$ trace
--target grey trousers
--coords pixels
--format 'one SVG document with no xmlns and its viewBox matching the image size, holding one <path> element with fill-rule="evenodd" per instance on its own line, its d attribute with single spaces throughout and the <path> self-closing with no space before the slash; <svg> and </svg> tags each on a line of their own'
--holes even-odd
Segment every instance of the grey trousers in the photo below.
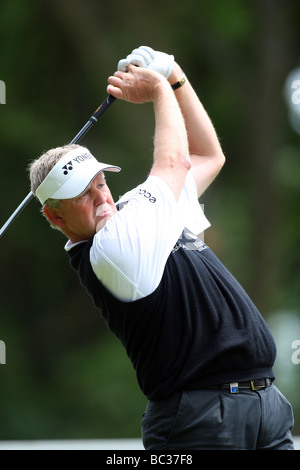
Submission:
<svg viewBox="0 0 300 470">
<path fill-rule="evenodd" d="M 165 400 L 149 402 L 142 420 L 142 430 L 143 444 L 146 450 L 265 450 L 293 450 L 294 448 L 290 430 L 293 425 L 293 414 L 291 405 L 276 386 L 272 385 L 267 388 L 259 391 L 243 390 L 236 394 L 232 394 L 228 391 L 223 389 L 203 389 L 183 392 L 175 394 Z"/>
</svg>

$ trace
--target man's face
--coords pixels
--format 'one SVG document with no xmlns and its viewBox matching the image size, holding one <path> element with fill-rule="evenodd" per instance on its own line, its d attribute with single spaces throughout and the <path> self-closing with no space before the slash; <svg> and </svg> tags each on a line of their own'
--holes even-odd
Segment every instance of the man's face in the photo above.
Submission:
<svg viewBox="0 0 300 470">
<path fill-rule="evenodd" d="M 104 175 L 101 171 L 94 179 L 82 194 L 75 198 L 62 200 L 59 208 L 50 210 L 56 212 L 56 223 L 73 243 L 90 238 L 106 224 L 107 220 L 113 216 L 117 211 L 110 191 L 105 181 Z"/>
</svg>

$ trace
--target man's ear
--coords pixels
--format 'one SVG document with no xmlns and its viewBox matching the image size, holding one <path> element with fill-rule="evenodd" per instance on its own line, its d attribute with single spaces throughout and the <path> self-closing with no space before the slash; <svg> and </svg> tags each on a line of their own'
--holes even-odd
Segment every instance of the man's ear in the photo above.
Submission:
<svg viewBox="0 0 300 470">
<path fill-rule="evenodd" d="M 46 206 L 44 207 L 43 208 L 43 212 L 46 218 L 56 225 L 62 229 L 65 225 L 65 221 L 64 220 L 60 214 L 59 209 L 48 207 L 50 206 Z"/>
</svg>

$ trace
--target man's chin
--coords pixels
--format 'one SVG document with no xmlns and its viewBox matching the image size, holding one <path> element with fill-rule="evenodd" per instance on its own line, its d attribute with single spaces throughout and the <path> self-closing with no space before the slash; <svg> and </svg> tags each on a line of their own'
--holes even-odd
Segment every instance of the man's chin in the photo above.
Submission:
<svg viewBox="0 0 300 470">
<path fill-rule="evenodd" d="M 108 217 L 101 218 L 96 224 L 96 233 L 104 227 L 107 221 L 110 217 L 111 216 L 106 216 Z"/>
</svg>

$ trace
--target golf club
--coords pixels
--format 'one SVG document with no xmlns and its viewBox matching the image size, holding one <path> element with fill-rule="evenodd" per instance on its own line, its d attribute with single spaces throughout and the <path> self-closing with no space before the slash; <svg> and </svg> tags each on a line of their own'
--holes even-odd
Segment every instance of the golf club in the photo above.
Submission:
<svg viewBox="0 0 300 470">
<path fill-rule="evenodd" d="M 110 106 L 114 102 L 116 98 L 109 94 L 106 99 L 102 103 L 96 110 L 87 122 L 73 139 L 69 145 L 78 143 L 87 132 L 98 120 Z M 2 227 L 0 231 L 0 238 L 20 213 L 34 197 L 34 194 L 31 190 L 30 192 L 13 213 L 7 221 Z"/>
</svg>

